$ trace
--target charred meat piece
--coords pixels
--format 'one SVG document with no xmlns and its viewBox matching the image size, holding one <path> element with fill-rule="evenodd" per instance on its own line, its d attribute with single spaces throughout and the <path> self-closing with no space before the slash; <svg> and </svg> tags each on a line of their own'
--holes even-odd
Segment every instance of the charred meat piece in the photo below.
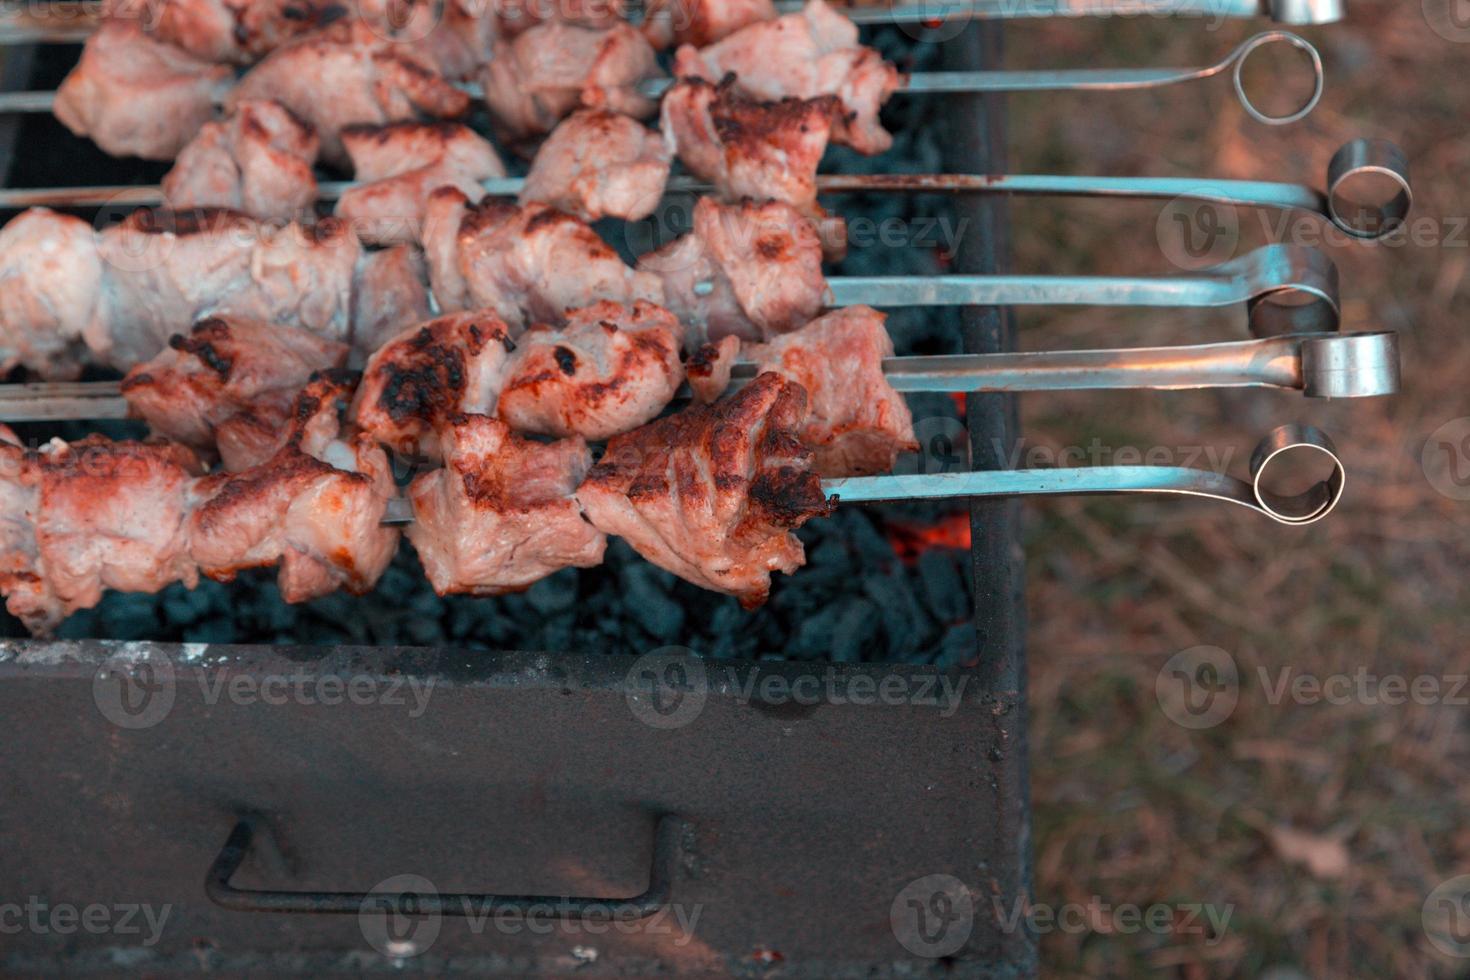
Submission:
<svg viewBox="0 0 1470 980">
<path fill-rule="evenodd" d="M 600 30 L 553 21 L 533 27 L 511 41 L 498 41 L 482 78 L 487 104 L 503 135 L 513 141 L 550 132 L 557 122 L 579 107 L 602 108 L 640 118 L 652 116 L 657 105 L 638 91 L 639 82 L 662 77 L 653 48 L 637 30 L 623 22 Z"/>
<path fill-rule="evenodd" d="M 5 597 L 6 608 L 34 635 L 48 635 L 71 611 L 44 577 L 35 528 L 39 498 L 39 468 L 36 454 L 24 450 L 18 437 L 7 427 L 0 426 L 0 594 Z"/>
<path fill-rule="evenodd" d="M 410 244 L 364 253 L 358 263 L 353 290 L 352 329 L 353 347 L 363 357 L 371 355 L 390 339 L 412 326 L 430 320 L 431 313 L 427 282 L 427 269 L 422 251 Z"/>
<path fill-rule="evenodd" d="M 743 199 L 784 201 L 807 213 L 816 214 L 816 172 L 834 126 L 841 118 L 841 102 L 834 96 L 761 102 L 739 94 L 728 80 L 717 85 L 701 79 L 682 79 L 665 94 L 661 109 L 661 127 L 666 141 L 692 173 L 714 184 L 720 197 L 730 202 Z"/>
<path fill-rule="evenodd" d="M 622 0 L 491 0 L 490 5 L 494 11 L 498 35 L 504 38 L 511 38 L 535 26 L 556 22 L 591 28 L 607 29 L 619 25 L 625 18 L 626 3 Z"/>
<path fill-rule="evenodd" d="M 674 44 L 704 47 L 722 39 L 751 24 L 775 20 L 778 12 L 771 0 L 652 0 L 648 5 L 642 28 L 645 35 L 656 48 L 662 49 Z"/>
<path fill-rule="evenodd" d="M 421 241 L 424 212 L 430 193 L 442 186 L 451 186 L 476 199 L 484 192 L 480 181 L 505 176 L 506 171 L 492 145 L 466 126 L 454 123 L 425 123 L 407 122 L 378 127 L 347 127 L 340 136 L 354 169 L 357 185 L 345 191 L 336 205 L 335 214 L 348 222 L 361 240 L 370 244 L 395 244 Z"/>
<path fill-rule="evenodd" d="M 339 166 L 348 162 L 339 134 L 352 125 L 377 125 L 412 120 L 421 115 L 446 119 L 462 115 L 469 107 L 468 95 L 445 80 L 428 60 L 359 21 L 342 21 L 278 48 L 243 77 L 230 95 L 229 106 L 248 100 L 276 100 L 314 128 L 320 138 L 322 159 Z"/>
<path fill-rule="evenodd" d="M 103 151 L 115 156 L 133 156 L 155 160 L 171 160 L 214 114 L 216 90 L 231 78 L 231 68 L 202 61 L 169 44 L 146 35 L 138 22 L 109 19 L 86 41 L 81 59 L 58 88 L 53 109 L 56 118 L 77 135 L 91 138 Z"/>
<path fill-rule="evenodd" d="M 899 453 L 918 451 L 911 414 L 902 396 L 887 382 L 881 362 L 894 354 L 893 343 L 884 325 L 885 315 L 863 305 L 830 312 L 799 330 L 744 349 L 745 356 L 762 371 L 777 373 L 801 385 L 808 393 L 808 415 L 800 430 L 801 440 L 815 452 L 816 470 L 826 478 L 891 472 Z"/>
<path fill-rule="evenodd" d="M 517 431 L 562 437 L 574 435 L 597 441 L 630 430 L 656 417 L 674 396 L 684 375 L 679 357 L 683 329 L 678 320 L 665 309 L 642 301 L 629 306 L 606 301 L 569 313 L 565 327 L 534 326 L 518 339 L 499 398 L 499 415 Z"/>
<path fill-rule="evenodd" d="M 213 475 L 200 480 L 195 490 L 200 501 L 189 522 L 190 547 L 201 571 L 218 580 L 231 581 L 240 569 L 280 564 L 279 587 L 285 602 L 303 602 L 342 588 L 357 595 L 370 590 L 392 559 L 400 532 L 381 525 L 388 501 L 396 493 L 386 453 L 367 435 L 339 436 L 339 413 L 351 395 L 351 375 L 341 371 L 319 375 L 297 398 L 286 443 L 267 461 L 242 472 Z"/>
<path fill-rule="evenodd" d="M 503 422 L 480 415 L 452 416 L 439 432 L 446 465 L 417 477 L 409 489 L 415 518 L 407 533 L 437 594 L 495 595 L 522 590 L 555 571 L 568 566 L 589 567 L 602 563 L 606 537 L 584 519 L 573 494 L 591 464 L 591 454 L 581 437 L 549 443 L 534 442 L 513 434 Z"/>
<path fill-rule="evenodd" d="M 165 205 L 172 209 L 201 208 L 228 208 L 259 218 L 287 220 L 307 214 L 318 193 L 312 168 L 319 149 L 315 133 L 287 110 L 274 102 L 244 101 L 227 118 L 206 123 L 180 153 L 174 167 L 161 181 Z"/>
<path fill-rule="evenodd" d="M 101 324 L 96 323 L 104 272 L 91 223 L 39 207 L 22 212 L 0 230 L 0 372 L 24 365 L 49 380 L 70 379 L 79 374 L 88 353 L 83 339 L 97 336 Z"/>
<path fill-rule="evenodd" d="M 698 77 L 714 83 L 733 73 L 738 90 L 754 98 L 772 101 L 790 97 L 805 99 L 828 95 L 839 98 L 843 107 L 834 125 L 833 139 L 868 155 L 884 152 L 892 145 L 892 136 L 884 130 L 878 118 L 880 108 L 900 85 L 899 72 L 873 49 L 858 45 L 858 27 L 820 0 L 810 0 L 801 11 L 747 26 L 714 44 L 700 49 L 687 45 L 677 51 L 674 74 L 679 78 Z"/>
<path fill-rule="evenodd" d="M 433 291 L 442 308 L 492 309 L 516 332 L 530 322 L 562 324 L 567 312 L 605 299 L 626 304 L 641 300 L 659 303 L 663 292 L 657 276 L 632 269 L 584 221 L 537 203 L 519 207 L 492 201 L 469 207 L 440 190 L 430 211 L 440 209 L 439 216 L 426 219 L 426 241 Z M 428 236 L 448 236 L 456 208 L 462 207 L 452 251 L 444 241 L 431 241 Z"/>
<path fill-rule="evenodd" d="M 252 63 L 293 37 L 316 29 L 348 14 L 351 8 L 345 0 L 105 0 L 104 9 L 107 14 L 122 19 L 141 20 L 149 33 L 160 40 L 176 46 L 205 61 L 245 65 Z"/>
<path fill-rule="evenodd" d="M 215 317 L 197 323 L 188 335 L 173 335 L 168 348 L 150 361 L 131 370 L 120 386 L 133 415 L 147 420 L 154 433 L 185 444 L 206 455 L 218 451 L 226 469 L 239 472 L 272 456 L 286 435 L 291 408 L 301 390 L 316 371 L 344 366 L 349 347 L 296 328 L 232 317 Z"/>
<path fill-rule="evenodd" d="M 104 589 L 152 592 L 178 580 L 190 587 L 197 583 L 197 568 L 189 553 L 187 526 L 193 475 L 199 472 L 197 459 L 182 445 L 155 442 L 117 442 L 95 435 L 70 444 L 55 440 L 23 459 L 21 482 L 34 484 L 33 514 L 38 582 L 10 593 L 9 607 L 35 632 L 47 632 L 72 612 L 97 605 Z"/>
<path fill-rule="evenodd" d="M 723 205 L 709 198 L 701 198 L 694 208 L 692 232 L 641 258 L 637 268 L 661 277 L 667 307 L 699 337 L 714 340 L 733 335 L 744 340 L 761 340 L 796 328 L 810 320 L 822 306 L 827 284 L 822 272 L 823 245 L 812 220 L 787 203 Z"/>
<path fill-rule="evenodd" d="M 652 214 L 662 197 L 673 159 L 661 135 L 628 116 L 602 109 L 579 110 L 558 124 L 536 154 L 520 195 L 520 203 L 541 202 L 591 222 L 609 215 L 635 221 Z"/>
<path fill-rule="evenodd" d="M 813 517 L 829 514 L 831 508 L 811 467 L 812 456 L 795 435 L 806 414 L 806 397 L 801 387 L 772 374 L 763 374 L 736 393 L 710 406 L 693 407 L 610 440 L 605 454 L 576 493 L 588 517 L 602 532 L 623 537 L 646 559 L 702 587 L 735 595 L 746 609 L 766 601 L 772 571 L 792 572 L 804 563 L 804 548 L 792 531 Z"/>
<path fill-rule="evenodd" d="M 489 60 L 496 31 L 496 21 L 485 0 L 356 0 L 355 11 L 378 33 L 412 49 L 416 55 L 425 59 L 447 78 L 458 80 L 470 77 Z"/>
<path fill-rule="evenodd" d="M 353 274 L 361 250 L 355 238 L 330 221 L 308 228 L 292 223 L 277 227 L 228 211 L 169 212 L 140 210 L 98 235 L 98 246 L 105 268 L 101 311 L 107 330 L 90 343 L 96 352 L 123 371 L 161 352 L 173 334 L 208 316 L 231 315 L 305 329 L 327 339 L 345 342 L 349 339 Z"/>
<path fill-rule="evenodd" d="M 732 335 L 728 335 L 715 342 L 700 345 L 685 363 L 685 374 L 697 404 L 710 404 L 718 400 L 729 386 L 733 366 L 741 346 L 740 340 Z"/>
<path fill-rule="evenodd" d="M 369 359 L 353 405 L 353 421 L 368 434 L 404 455 L 439 458 L 436 431 L 452 416 L 464 413 L 494 414 L 508 359 L 514 347 L 505 324 L 490 310 L 448 315 L 408 330 L 384 345 Z"/>
</svg>

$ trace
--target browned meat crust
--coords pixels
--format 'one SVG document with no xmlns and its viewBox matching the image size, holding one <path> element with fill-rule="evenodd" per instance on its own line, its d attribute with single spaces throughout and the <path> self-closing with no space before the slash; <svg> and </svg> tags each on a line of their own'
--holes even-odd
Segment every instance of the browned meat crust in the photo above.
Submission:
<svg viewBox="0 0 1470 980">
<path fill-rule="evenodd" d="M 743 607 L 752 608 L 766 601 L 772 571 L 790 573 L 805 562 L 802 544 L 791 531 L 813 517 L 829 514 L 832 509 L 812 468 L 812 454 L 795 436 L 806 415 L 806 396 L 801 387 L 767 372 L 730 397 L 709 406 L 693 407 L 610 440 L 605 454 L 578 490 L 578 498 L 592 523 L 605 533 L 624 537 L 644 558 L 700 586 L 736 595 Z"/>
</svg>

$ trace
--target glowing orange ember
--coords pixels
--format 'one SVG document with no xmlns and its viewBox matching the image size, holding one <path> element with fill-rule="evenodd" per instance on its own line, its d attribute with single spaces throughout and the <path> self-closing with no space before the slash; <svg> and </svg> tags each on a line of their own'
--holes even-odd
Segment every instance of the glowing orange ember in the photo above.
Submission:
<svg viewBox="0 0 1470 980">
<path fill-rule="evenodd" d="M 896 554 L 906 563 L 912 564 L 927 550 L 938 548 L 968 550 L 971 546 L 971 530 L 969 513 L 961 512 L 946 517 L 936 522 L 920 525 L 889 521 L 886 527 L 886 534 Z"/>
</svg>

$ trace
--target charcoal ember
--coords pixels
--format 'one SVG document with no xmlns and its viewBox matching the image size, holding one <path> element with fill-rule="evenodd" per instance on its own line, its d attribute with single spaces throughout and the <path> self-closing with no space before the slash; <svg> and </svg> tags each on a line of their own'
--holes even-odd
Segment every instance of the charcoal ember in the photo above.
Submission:
<svg viewBox="0 0 1470 980">
<path fill-rule="evenodd" d="M 814 613 L 802 618 L 785 651 L 790 659 L 813 660 L 825 656 L 828 652 L 832 633 L 836 626 L 839 609 L 834 605 L 825 605 Z"/>
<path fill-rule="evenodd" d="M 969 616 L 970 601 L 965 577 L 962 573 L 960 562 L 968 557 L 966 553 L 948 549 L 933 548 L 924 552 L 918 557 L 917 565 L 922 591 L 928 608 L 937 620 L 943 623 L 954 623 Z"/>
<path fill-rule="evenodd" d="M 921 647 L 933 624 L 916 595 L 906 574 L 901 569 L 885 574 L 869 574 L 863 578 L 863 592 L 878 606 L 889 649 L 896 659 L 910 659 Z"/>
<path fill-rule="evenodd" d="M 933 657 L 929 662 L 942 667 L 956 667 L 966 665 L 977 659 L 977 637 L 973 623 L 959 623 L 947 628 Z"/>
<path fill-rule="evenodd" d="M 182 635 L 182 641 L 192 643 L 223 644 L 235 643 L 240 632 L 232 620 L 222 616 L 213 616 L 186 628 Z"/>
<path fill-rule="evenodd" d="M 653 573 L 659 570 L 648 564 L 628 564 L 619 577 L 624 593 L 626 607 L 637 623 L 648 633 L 659 640 L 670 640 L 678 635 L 684 623 L 685 613 L 683 606 L 671 599 L 665 590 L 668 583 L 663 582 Z"/>
<path fill-rule="evenodd" d="M 548 615 L 571 608 L 577 602 L 578 590 L 578 578 L 576 568 L 564 568 L 534 584 L 524 594 L 524 601 L 538 612 Z"/>
<path fill-rule="evenodd" d="M 832 661 L 842 663 L 857 662 L 863 659 L 864 651 L 875 648 L 880 620 L 878 609 L 871 601 L 858 597 L 845 600 L 839 605 L 827 652 Z"/>
<path fill-rule="evenodd" d="M 101 609 L 100 625 L 106 636 L 124 640 L 138 640 L 155 638 L 159 632 L 158 604 L 151 594 L 116 594 L 116 600 Z"/>
</svg>

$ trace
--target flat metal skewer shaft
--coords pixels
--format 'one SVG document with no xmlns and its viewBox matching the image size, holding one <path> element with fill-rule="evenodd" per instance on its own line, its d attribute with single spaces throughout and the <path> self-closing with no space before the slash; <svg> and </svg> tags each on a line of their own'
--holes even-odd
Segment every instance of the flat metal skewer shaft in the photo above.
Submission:
<svg viewBox="0 0 1470 980">
<path fill-rule="evenodd" d="M 1060 18 L 1159 15 L 1208 18 L 1212 20 L 1268 17 L 1279 23 L 1301 25 L 1337 22 L 1343 18 L 1343 0 L 1022 0 L 967 0 L 963 2 L 937 2 L 852 6 L 833 4 L 833 9 L 861 26 L 879 26 L 904 23 L 938 26 L 971 20 Z M 40 13 L 23 7 L 0 11 L 0 45 L 47 43 L 82 43 L 94 32 L 101 13 L 102 3 L 56 3 Z M 802 0 L 780 0 L 775 6 L 780 14 L 798 12 L 804 5 Z"/>
<path fill-rule="evenodd" d="M 1262 440 L 1252 455 L 1249 482 L 1211 470 L 1164 466 L 1106 466 L 1073 468 L 1002 470 L 823 479 L 821 488 L 833 503 L 867 503 L 959 498 L 1134 494 L 1141 493 L 1200 497 L 1244 506 L 1285 525 L 1306 525 L 1322 519 L 1336 506 L 1345 485 L 1345 470 L 1329 437 L 1312 426 L 1290 425 L 1278 428 Z M 1268 477 L 1287 456 L 1310 457 L 1331 467 L 1327 476 L 1300 494 L 1279 494 L 1270 489 Z M 396 498 L 389 501 L 382 524 L 407 524 L 415 520 L 410 499 Z"/>
<path fill-rule="evenodd" d="M 1028 174 L 832 174 L 816 176 L 817 189 L 821 194 L 910 192 L 989 193 L 1068 197 L 1081 196 L 1146 199 L 1188 200 L 1202 203 L 1308 212 L 1330 221 L 1354 238 L 1373 239 L 1385 236 L 1403 224 L 1413 203 L 1407 161 L 1400 149 L 1387 141 L 1359 138 L 1344 144 L 1329 162 L 1326 193 L 1304 185 L 1277 182 L 1204 178 L 1116 177 Z M 158 206 L 164 203 L 159 185 L 104 185 L 44 188 L 0 188 L 0 208 L 51 207 L 127 207 Z M 1342 191 L 1367 175 L 1390 179 L 1398 187 L 1395 198 L 1371 209 L 1344 200 Z M 525 186 L 523 177 L 485 179 L 480 185 L 489 196 L 517 197 Z M 664 189 L 669 193 L 711 193 L 715 186 L 686 174 L 668 178 Z M 358 181 L 323 181 L 317 185 L 317 201 L 336 201 Z"/>
<path fill-rule="evenodd" d="M 1399 355 L 1396 332 L 1381 331 L 1364 333 L 1301 335 L 1193 346 L 889 358 L 882 363 L 886 379 L 899 392 L 997 392 L 1142 389 L 1167 390 L 1225 387 L 1267 387 L 1300 390 L 1310 397 L 1377 397 L 1399 390 Z M 0 385 L 0 422 L 23 422 L 127 418 L 130 411 L 117 382 Z M 732 384 L 742 384 L 757 375 L 756 365 L 743 361 L 732 369 Z"/>
</svg>

